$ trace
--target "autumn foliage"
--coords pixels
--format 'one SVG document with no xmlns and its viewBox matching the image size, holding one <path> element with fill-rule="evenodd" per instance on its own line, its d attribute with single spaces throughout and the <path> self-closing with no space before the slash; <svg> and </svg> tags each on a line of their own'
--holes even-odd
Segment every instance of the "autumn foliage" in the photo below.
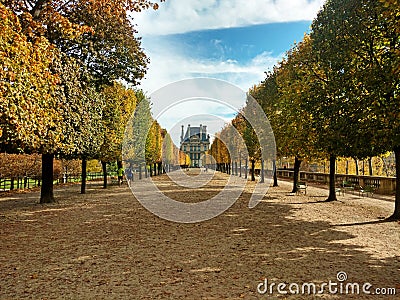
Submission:
<svg viewBox="0 0 400 300">
<path fill-rule="evenodd" d="M 140 41 L 131 21 L 130 12 L 149 8 L 158 9 L 158 3 L 142 0 L 75 0 L 71 1 L 57 0 L 5 0 L 0 5 L 1 20 L 0 29 L 0 152 L 17 153 L 37 153 L 43 155 L 42 172 L 43 180 L 41 202 L 53 202 L 54 198 L 52 193 L 54 157 L 87 159 L 98 158 L 106 161 L 117 160 L 121 161 L 121 152 L 123 131 L 128 119 L 136 105 L 135 91 L 116 82 L 123 80 L 127 85 L 136 86 L 145 73 L 149 61 L 140 45 Z"/>
</svg>

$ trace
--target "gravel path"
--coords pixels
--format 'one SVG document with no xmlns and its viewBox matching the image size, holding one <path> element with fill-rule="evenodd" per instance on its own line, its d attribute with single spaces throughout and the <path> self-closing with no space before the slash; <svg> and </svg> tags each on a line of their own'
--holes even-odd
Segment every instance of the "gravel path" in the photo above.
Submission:
<svg viewBox="0 0 400 300">
<path fill-rule="evenodd" d="M 339 291 L 331 294 L 326 286 L 322 295 L 301 294 L 302 283 L 314 283 L 318 290 L 330 281 L 340 287 L 340 282 L 337 278 L 339 272 L 346 272 L 347 280 L 342 282 L 343 290 L 346 283 L 371 284 L 369 291 L 374 292 L 378 288 L 396 288 L 400 294 L 400 225 L 395 222 L 384 222 L 383 218 L 391 214 L 394 206 L 393 199 L 376 199 L 349 194 L 338 196 L 339 201 L 331 203 L 322 202 L 327 195 L 327 190 L 310 186 L 306 195 L 290 195 L 290 183 L 281 181 L 279 187 L 269 189 L 267 194 L 255 208 L 249 210 L 248 205 L 255 184 L 249 182 L 238 200 L 220 216 L 200 223 L 184 224 L 163 220 L 148 211 L 135 199 L 127 186 L 112 186 L 105 190 L 98 184 L 89 184 L 87 194 L 79 195 L 79 186 L 75 185 L 58 188 L 55 193 L 59 203 L 44 205 L 37 204 L 38 192 L 8 194 L 0 198 L 0 299 L 286 299 L 399 299 L 399 296 L 355 295 L 345 295 Z M 177 200 L 188 202 L 202 201 L 217 194 L 228 179 L 227 175 L 217 173 L 205 187 L 193 189 L 179 188 L 164 175 L 153 178 L 163 193 Z M 265 279 L 274 293 L 259 294 L 265 287 Z M 288 294 L 279 294 L 276 287 L 279 283 L 287 284 L 283 288 Z M 288 295 L 290 283 L 294 292 L 298 285 L 300 294 Z"/>
</svg>

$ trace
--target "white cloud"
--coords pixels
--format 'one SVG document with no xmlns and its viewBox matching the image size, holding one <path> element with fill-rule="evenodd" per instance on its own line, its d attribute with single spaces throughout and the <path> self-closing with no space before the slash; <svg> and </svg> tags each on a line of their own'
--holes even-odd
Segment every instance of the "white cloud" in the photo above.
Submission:
<svg viewBox="0 0 400 300">
<path fill-rule="evenodd" d="M 223 40 L 216 38 L 208 42 L 215 47 L 213 54 L 217 53 L 213 59 L 209 58 L 199 57 L 185 49 L 185 44 L 171 42 L 168 37 L 159 37 L 164 35 L 189 32 L 197 30 L 227 28 L 279 22 L 302 21 L 311 21 L 325 0 L 166 0 L 157 11 L 149 10 L 133 15 L 140 36 L 143 36 L 142 44 L 146 53 L 151 59 L 148 71 L 140 86 L 149 95 L 168 84 L 179 80 L 197 77 L 207 77 L 221 79 L 236 85 L 245 91 L 265 78 L 264 72 L 270 70 L 281 58 L 283 54 L 274 55 L 270 52 L 260 49 L 260 53 L 251 59 L 246 58 L 245 62 L 238 61 L 228 56 L 231 51 L 229 44 L 224 44 Z M 231 111 L 227 108 L 223 109 L 203 104 L 202 109 L 195 106 L 176 108 L 170 111 L 159 121 L 173 133 L 174 141 L 179 136 L 180 124 L 192 121 L 193 125 L 200 123 L 187 117 L 187 113 L 193 117 L 202 115 L 202 119 L 208 123 L 210 133 L 218 131 L 223 124 L 228 121 Z M 206 115 L 220 117 L 207 119 Z"/>
<path fill-rule="evenodd" d="M 250 87 L 259 82 L 265 77 L 264 72 L 272 68 L 281 57 L 281 55 L 277 57 L 272 56 L 270 52 L 264 52 L 253 58 L 250 62 L 243 64 L 231 59 L 219 60 L 204 59 L 189 57 L 170 45 L 164 45 L 160 42 L 156 41 L 157 45 L 150 44 L 146 52 L 152 60 L 145 78 L 141 81 L 141 88 L 145 91 L 151 93 L 174 81 L 190 78 L 199 77 L 207 77 L 225 80 L 239 87 L 246 92 Z"/>
<path fill-rule="evenodd" d="M 325 1 L 323 0 L 200 0 L 168 0 L 164 3 L 162 3 L 157 11 L 149 10 L 133 14 L 134 20 L 138 27 L 141 36 L 152 35 L 162 35 L 208 29 L 227 28 L 279 22 L 302 21 L 309 21 L 313 19 L 318 11 Z"/>
<path fill-rule="evenodd" d="M 179 143 L 180 129 L 182 125 L 192 124 L 192 126 L 207 125 L 208 131 L 211 135 L 218 131 L 237 114 L 244 105 L 246 98 L 246 93 L 236 86 L 228 82 L 206 78 L 198 78 L 194 79 L 179 81 L 167 85 L 151 94 L 152 107 L 153 117 L 160 123 L 162 127 L 168 130 L 176 143 Z"/>
</svg>

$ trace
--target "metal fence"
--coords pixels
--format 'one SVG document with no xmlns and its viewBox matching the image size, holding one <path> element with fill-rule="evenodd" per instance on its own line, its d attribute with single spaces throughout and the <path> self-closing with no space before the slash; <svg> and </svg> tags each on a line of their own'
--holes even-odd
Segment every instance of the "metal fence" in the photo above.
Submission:
<svg viewBox="0 0 400 300">
<path fill-rule="evenodd" d="M 10 178 L 0 178 L 0 191 L 6 191 L 18 189 L 28 189 L 41 186 L 41 180 L 42 180 L 40 176 L 31 177 L 27 176 L 22 177 Z M 54 184 L 61 184 L 66 183 L 81 182 L 81 174 L 74 174 L 64 173 L 54 179 Z M 103 178 L 103 173 L 99 172 L 91 172 L 87 173 L 86 180 L 89 181 L 93 181 L 98 180 Z"/>
</svg>

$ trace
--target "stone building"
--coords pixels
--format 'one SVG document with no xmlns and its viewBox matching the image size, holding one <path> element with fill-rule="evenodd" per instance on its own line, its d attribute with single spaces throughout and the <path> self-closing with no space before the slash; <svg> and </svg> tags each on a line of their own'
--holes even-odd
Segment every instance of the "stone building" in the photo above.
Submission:
<svg viewBox="0 0 400 300">
<path fill-rule="evenodd" d="M 205 152 L 208 151 L 210 144 L 210 137 L 207 133 L 207 126 L 203 126 L 201 123 L 199 127 L 191 127 L 189 123 L 185 134 L 184 133 L 184 124 L 182 127 L 180 149 L 182 151 L 189 156 L 190 160 L 190 167 L 200 167 L 205 164 L 204 157 Z"/>
</svg>

